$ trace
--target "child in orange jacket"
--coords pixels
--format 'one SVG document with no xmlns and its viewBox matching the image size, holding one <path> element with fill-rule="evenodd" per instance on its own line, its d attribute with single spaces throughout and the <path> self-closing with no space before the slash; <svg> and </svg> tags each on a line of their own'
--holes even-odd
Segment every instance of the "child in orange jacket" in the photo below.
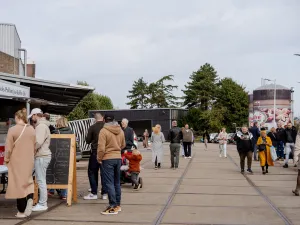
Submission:
<svg viewBox="0 0 300 225">
<path fill-rule="evenodd" d="M 139 179 L 140 167 L 140 163 L 142 159 L 142 156 L 140 152 L 136 149 L 135 148 L 132 152 L 132 154 L 128 154 L 128 153 L 126 150 L 124 153 L 125 158 L 128 160 L 129 160 L 129 167 L 128 172 L 132 173 L 131 174 L 131 179 L 134 185 L 134 189 L 137 190 L 140 188 Z"/>
</svg>

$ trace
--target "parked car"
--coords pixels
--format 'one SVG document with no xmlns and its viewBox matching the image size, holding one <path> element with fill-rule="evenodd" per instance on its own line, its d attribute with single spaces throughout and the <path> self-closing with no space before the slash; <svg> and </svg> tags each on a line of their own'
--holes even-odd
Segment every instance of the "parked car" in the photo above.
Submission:
<svg viewBox="0 0 300 225">
<path fill-rule="evenodd" d="M 217 137 L 215 136 L 219 134 L 217 133 L 211 133 L 210 135 L 209 133 L 210 139 L 210 143 L 214 143 L 214 138 Z"/>
<path fill-rule="evenodd" d="M 218 138 L 219 134 L 216 134 L 212 141 L 212 143 L 219 143 L 219 142 Z"/>
<path fill-rule="evenodd" d="M 234 143 L 234 137 L 235 133 L 229 133 L 228 136 L 228 141 L 229 145 L 230 143 Z"/>
</svg>

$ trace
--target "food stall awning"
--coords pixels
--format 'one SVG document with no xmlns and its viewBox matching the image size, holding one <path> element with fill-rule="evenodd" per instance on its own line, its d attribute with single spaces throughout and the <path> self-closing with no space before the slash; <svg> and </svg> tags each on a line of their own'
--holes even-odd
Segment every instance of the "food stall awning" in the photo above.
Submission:
<svg viewBox="0 0 300 225">
<path fill-rule="evenodd" d="M 82 99 L 88 94 L 92 92 L 94 88 L 87 86 L 75 85 L 45 80 L 40 79 L 8 74 L 4 73 L 0 73 L 0 79 L 9 82 L 16 83 L 20 85 L 25 86 L 30 88 L 30 97 L 8 96 L 3 96 L 3 98 L 9 98 L 9 97 L 25 101 L 29 100 L 30 103 L 35 104 L 44 105 L 48 113 L 56 114 L 65 115 L 69 114 Z"/>
</svg>

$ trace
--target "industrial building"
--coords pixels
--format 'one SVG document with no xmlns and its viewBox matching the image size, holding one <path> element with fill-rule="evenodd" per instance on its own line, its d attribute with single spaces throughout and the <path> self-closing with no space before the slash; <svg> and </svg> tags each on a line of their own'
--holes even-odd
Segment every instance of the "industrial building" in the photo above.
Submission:
<svg viewBox="0 0 300 225">
<path fill-rule="evenodd" d="M 156 124 L 160 124 L 162 128 L 162 132 L 164 133 L 166 139 L 167 139 L 167 135 L 170 128 L 171 128 L 171 124 L 172 120 L 178 120 L 185 116 L 187 112 L 187 109 L 167 108 L 157 108 L 153 109 L 134 109 L 112 110 L 95 110 L 89 111 L 89 118 L 93 118 L 95 113 L 98 112 L 102 113 L 104 115 L 107 113 L 113 114 L 116 121 L 121 122 L 122 119 L 125 118 L 129 120 L 129 126 L 133 128 L 137 136 L 141 138 L 146 128 L 151 133 L 152 129 Z"/>
<path fill-rule="evenodd" d="M 254 90 L 252 94 L 249 94 L 249 122 L 250 126 L 253 122 L 258 122 L 260 127 L 266 127 L 269 129 L 273 127 L 277 127 L 277 123 L 279 122 L 284 125 L 290 122 L 294 123 L 293 122 L 293 89 L 288 88 L 281 85 L 275 84 L 263 84 L 262 86 Z M 275 107 L 275 113 L 273 112 Z M 275 101 L 273 100 L 275 96 Z"/>
</svg>

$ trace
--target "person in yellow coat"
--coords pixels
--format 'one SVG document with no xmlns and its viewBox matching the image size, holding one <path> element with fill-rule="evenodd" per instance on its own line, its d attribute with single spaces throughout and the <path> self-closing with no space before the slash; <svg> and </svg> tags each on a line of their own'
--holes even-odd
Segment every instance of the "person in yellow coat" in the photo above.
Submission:
<svg viewBox="0 0 300 225">
<path fill-rule="evenodd" d="M 270 166 L 274 166 L 274 163 L 271 156 L 271 152 L 270 149 L 272 145 L 272 141 L 271 141 L 270 137 L 267 136 L 266 130 L 261 130 L 261 135 L 258 139 L 257 144 L 259 152 L 260 164 L 262 168 L 262 173 L 264 174 L 268 173 L 268 167 Z M 265 169 L 266 166 L 266 171 Z"/>
</svg>

